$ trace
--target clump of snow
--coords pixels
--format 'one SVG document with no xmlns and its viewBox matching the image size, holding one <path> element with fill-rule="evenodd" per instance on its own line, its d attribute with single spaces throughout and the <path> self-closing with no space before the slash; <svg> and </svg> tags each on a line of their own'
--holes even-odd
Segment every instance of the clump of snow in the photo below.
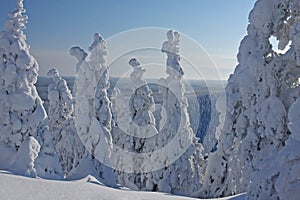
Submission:
<svg viewBox="0 0 300 200">
<path fill-rule="evenodd" d="M 76 72 L 78 72 L 82 63 L 87 56 L 87 54 L 84 50 L 79 47 L 72 47 L 70 50 L 70 55 L 75 56 L 78 61 L 78 63 L 76 65 Z"/>
<path fill-rule="evenodd" d="M 59 161 L 59 158 L 55 149 L 52 142 L 52 135 L 46 123 L 49 121 L 45 121 L 45 124 L 39 128 L 38 137 L 39 142 L 40 140 L 41 148 L 39 154 L 36 160 L 35 161 L 35 167 L 39 177 L 47 179 L 62 179 L 63 177 L 63 173 L 62 166 Z"/>
<path fill-rule="evenodd" d="M 37 173 L 35 169 L 35 164 L 34 162 L 37 157 L 40 150 L 40 146 L 37 140 L 33 137 L 27 137 L 22 144 L 15 158 L 15 160 L 10 167 L 10 170 L 14 171 L 16 173 L 21 175 L 33 177 L 37 177 Z"/>
<path fill-rule="evenodd" d="M 167 35 L 167 39 L 169 39 L 163 43 L 161 50 L 162 52 L 167 54 L 167 64 L 166 62 L 167 69 L 167 73 L 173 75 L 174 72 L 175 74 L 176 75 L 183 76 L 184 73 L 182 68 L 181 68 L 180 64 L 179 47 L 180 35 L 178 32 L 168 31 Z"/>
</svg>

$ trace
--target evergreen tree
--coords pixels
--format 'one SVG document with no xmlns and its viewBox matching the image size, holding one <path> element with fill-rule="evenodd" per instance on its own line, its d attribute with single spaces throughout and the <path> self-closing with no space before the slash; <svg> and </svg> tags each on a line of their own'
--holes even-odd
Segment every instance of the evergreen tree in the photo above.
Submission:
<svg viewBox="0 0 300 200">
<path fill-rule="evenodd" d="M 72 169 L 77 167 L 80 161 L 85 155 L 85 149 L 80 139 L 77 134 L 74 122 L 73 111 L 74 111 L 73 100 L 72 95 L 69 89 L 65 80 L 61 78 L 57 69 L 50 69 L 47 74 L 52 80 L 48 87 L 49 111 L 48 110 L 49 126 L 49 130 L 52 134 L 52 141 L 56 152 L 65 175 L 66 176 L 70 173 Z"/>
<path fill-rule="evenodd" d="M 51 78 L 52 80 L 48 87 L 48 92 L 49 108 L 48 112 L 49 114 L 48 116 L 51 130 L 57 127 L 61 126 L 62 123 L 67 119 L 71 118 L 74 110 L 73 101 L 71 92 L 68 87 L 66 81 L 60 77 L 59 72 L 54 68 L 55 69 L 50 69 L 47 74 L 47 76 Z"/>
<path fill-rule="evenodd" d="M 78 134 L 85 147 L 90 152 L 86 160 L 87 163 L 80 162 L 77 171 L 71 173 L 73 174 L 80 173 L 78 170 L 86 170 L 87 167 L 96 174 L 94 176 L 109 185 L 116 185 L 113 170 L 106 166 L 110 161 L 110 154 L 112 150 L 111 125 L 112 118 L 110 101 L 107 95 L 109 73 L 106 61 L 107 52 L 106 47 L 106 42 L 97 32 L 94 36 L 94 40 L 89 49 L 90 52 L 88 56 L 80 47 L 72 47 L 69 53 L 78 59 L 77 67 L 78 71 L 77 77 L 75 82 L 76 100 L 75 111 L 76 121 L 75 126 Z"/>
<path fill-rule="evenodd" d="M 116 171 L 118 180 L 118 183 L 136 190 L 146 189 L 142 181 L 144 177 L 142 168 L 144 160 L 140 154 L 145 152 L 145 144 L 148 136 L 152 136 L 158 133 L 155 127 L 155 119 L 152 112 L 155 110 L 155 106 L 151 91 L 147 83 L 143 78 L 144 70 L 137 59 L 133 58 L 128 63 L 133 67 L 133 71 L 130 75 L 131 83 L 130 91 L 129 104 L 125 103 L 120 93 L 116 96 L 117 112 L 116 119 L 117 123 L 112 132 L 113 140 L 115 145 L 133 153 L 130 161 L 135 164 L 132 167 L 132 173 L 119 171 Z M 119 163 L 122 165 L 127 165 L 128 161 L 124 163 Z M 129 135 L 123 132 L 125 131 L 129 133 Z"/>
<path fill-rule="evenodd" d="M 6 21 L 5 26 L 6 30 L 0 33 L 0 52 L 1 56 L 0 63 L 0 106 L 1 104 L 0 127 L 1 132 L 0 136 L 0 140 L 16 150 L 18 150 L 26 137 L 31 136 L 36 136 L 37 129 L 41 123 L 46 117 L 46 113 L 36 89 L 35 84 L 37 80 L 38 70 L 38 63 L 30 53 L 30 48 L 26 41 L 26 37 L 23 32 L 26 27 L 27 18 L 22 0 L 18 0 L 15 10 L 11 13 L 9 13 L 9 17 Z"/>
<path fill-rule="evenodd" d="M 167 118 L 165 124 L 161 129 L 155 140 L 155 148 L 163 150 L 165 145 L 175 145 L 170 152 L 164 152 L 165 155 L 160 155 L 156 158 L 151 158 L 156 162 L 165 163 L 165 168 L 153 172 L 146 175 L 147 179 L 147 186 L 153 189 L 156 188 L 160 191 L 175 193 L 179 194 L 192 195 L 202 189 L 202 176 L 204 173 L 205 165 L 202 154 L 203 147 L 198 141 L 190 126 L 189 115 L 187 111 L 188 105 L 187 99 L 184 95 L 185 91 L 184 85 L 182 81 L 184 73 L 181 67 L 180 62 L 179 47 L 180 37 L 179 33 L 171 30 L 167 32 L 167 41 L 164 42 L 162 46 L 162 52 L 167 54 L 166 71 L 169 77 L 160 80 L 161 87 L 159 92 L 163 99 L 163 103 L 162 106 L 165 110 Z M 148 142 L 148 144 L 152 144 L 152 142 Z M 149 147 L 146 151 L 150 151 Z M 155 163 L 149 163 L 150 165 Z"/>
<path fill-rule="evenodd" d="M 204 185 L 210 197 L 225 196 L 248 191 L 247 199 L 277 199 L 279 194 L 275 185 L 276 181 L 282 172 L 275 168 L 274 163 L 290 134 L 287 128 L 287 111 L 299 95 L 299 88 L 297 68 L 298 64 L 298 52 L 299 44 L 297 34 L 299 7 L 298 1 L 288 0 L 278 0 L 274 1 L 258 0 L 249 15 L 249 24 L 247 30 L 247 35 L 242 41 L 239 50 L 238 59 L 239 63 L 234 72 L 230 77 L 226 88 L 227 102 L 227 109 L 225 125 L 219 140 L 217 151 L 209 156 Z M 287 49 L 285 53 L 277 53 L 270 43 L 270 37 L 276 37 L 279 42 L 278 49 Z M 290 40 L 292 44 L 288 50 Z"/>
</svg>

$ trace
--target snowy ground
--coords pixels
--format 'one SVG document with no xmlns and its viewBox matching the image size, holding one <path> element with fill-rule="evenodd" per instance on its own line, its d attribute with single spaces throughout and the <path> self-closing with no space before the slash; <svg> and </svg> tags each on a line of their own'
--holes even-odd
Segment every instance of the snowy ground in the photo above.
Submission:
<svg viewBox="0 0 300 200">
<path fill-rule="evenodd" d="M 162 193 L 149 192 L 145 192 L 131 191 L 123 189 L 117 189 L 111 188 L 104 186 L 91 176 L 85 178 L 77 181 L 56 181 L 40 179 L 29 178 L 21 176 L 13 175 L 8 172 L 4 171 L 0 171 L 0 195 L 1 199 L 29 199 L 33 200 L 62 199 L 66 200 L 69 199 L 75 200 L 80 199 L 114 200 L 116 199 L 121 200 L 169 200 L 190 200 L 195 199 L 180 196 L 176 196 Z M 237 196 L 228 198 L 224 198 L 221 200 L 243 200 L 246 195 L 239 195 Z"/>
</svg>

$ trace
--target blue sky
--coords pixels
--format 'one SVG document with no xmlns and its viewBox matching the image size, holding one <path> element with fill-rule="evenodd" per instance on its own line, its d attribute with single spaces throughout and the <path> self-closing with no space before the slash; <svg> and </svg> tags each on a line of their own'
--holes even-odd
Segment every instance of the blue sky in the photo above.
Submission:
<svg viewBox="0 0 300 200">
<path fill-rule="evenodd" d="M 248 22 L 248 14 L 254 4 L 255 0 L 190 0 L 186 1 L 172 0 L 129 0 L 125 1 L 117 0 L 25 0 L 24 4 L 29 18 L 29 22 L 26 29 L 27 39 L 33 53 L 40 65 L 40 74 L 44 76 L 49 67 L 57 67 L 63 75 L 73 75 L 75 72 L 75 59 L 67 54 L 72 46 L 80 46 L 84 49 L 88 48 L 92 41 L 92 37 L 95 32 L 99 32 L 105 39 L 124 31 L 136 28 L 149 27 L 160 27 L 170 29 L 174 29 L 192 38 L 204 48 L 215 63 L 223 79 L 227 79 L 228 75 L 233 72 L 236 62 L 236 56 L 241 39 L 245 36 Z M 3 30 L 3 24 L 8 12 L 13 10 L 15 4 L 15 0 L 0 0 L 0 18 L 1 30 Z M 208 79 L 215 79 L 212 73 Z"/>
</svg>

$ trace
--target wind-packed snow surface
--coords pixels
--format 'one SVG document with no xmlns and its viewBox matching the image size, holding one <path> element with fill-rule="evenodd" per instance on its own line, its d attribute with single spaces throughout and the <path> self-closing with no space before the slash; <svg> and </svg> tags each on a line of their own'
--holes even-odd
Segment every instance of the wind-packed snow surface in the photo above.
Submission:
<svg viewBox="0 0 300 200">
<path fill-rule="evenodd" d="M 120 189 L 116 189 L 104 186 L 92 176 L 88 176 L 76 181 L 52 181 L 41 179 L 35 179 L 18 176 L 8 173 L 4 171 L 0 171 L 0 193 L 1 199 L 25 199 L 23 198 L 34 200 L 51 200 L 55 199 L 74 200 L 86 199 L 91 200 L 109 200 L 113 199 L 120 200 L 190 200 L 197 200 L 193 198 L 172 195 L 164 193 L 152 192 L 131 191 L 125 188 Z M 218 199 L 221 200 L 244 200 L 245 194 L 232 197 Z"/>
</svg>

